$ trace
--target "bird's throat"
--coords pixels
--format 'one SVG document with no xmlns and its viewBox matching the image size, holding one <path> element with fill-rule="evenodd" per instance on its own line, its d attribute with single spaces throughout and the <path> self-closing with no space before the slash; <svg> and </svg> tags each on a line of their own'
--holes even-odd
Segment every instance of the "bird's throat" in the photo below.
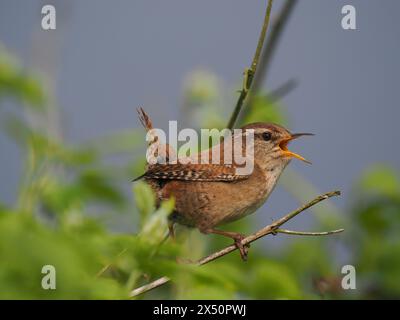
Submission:
<svg viewBox="0 0 400 320">
<path fill-rule="evenodd" d="M 264 191 L 266 195 L 266 198 L 272 192 L 279 179 L 279 178 L 286 167 L 289 163 L 291 159 L 271 159 L 271 160 L 257 165 L 261 166 L 260 167 L 262 172 L 263 172 L 265 181 Z"/>
</svg>

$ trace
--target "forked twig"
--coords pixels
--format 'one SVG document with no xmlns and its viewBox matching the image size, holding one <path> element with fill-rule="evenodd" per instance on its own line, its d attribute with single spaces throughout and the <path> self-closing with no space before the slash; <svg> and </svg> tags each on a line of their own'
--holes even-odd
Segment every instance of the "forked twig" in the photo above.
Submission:
<svg viewBox="0 0 400 320">
<path fill-rule="evenodd" d="M 302 212 L 320 202 L 332 197 L 340 195 L 340 191 L 332 191 L 319 196 L 311 201 L 270 224 L 243 239 L 242 243 L 245 245 L 253 242 L 269 234 L 286 233 L 284 234 L 307 236 L 322 236 L 334 234 L 344 231 L 344 229 L 340 229 L 326 232 L 305 232 L 280 229 L 279 227 L 295 217 Z M 166 284 L 171 280 L 169 277 L 164 276 L 148 284 L 135 289 L 130 292 L 130 297 L 134 297 Z M 235 245 L 231 245 L 211 254 L 199 260 L 196 264 L 200 266 L 208 263 L 228 254 L 238 249 Z"/>
</svg>

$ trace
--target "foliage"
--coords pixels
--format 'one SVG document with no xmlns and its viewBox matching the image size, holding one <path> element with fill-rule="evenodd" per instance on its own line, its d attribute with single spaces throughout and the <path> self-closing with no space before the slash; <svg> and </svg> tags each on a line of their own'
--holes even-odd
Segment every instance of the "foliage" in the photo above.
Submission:
<svg viewBox="0 0 400 320">
<path fill-rule="evenodd" d="M 18 66 L 17 62 L 12 59 L 9 54 L 6 53 L 4 48 L 0 45 L 0 99 L 4 97 L 12 97 L 28 103 L 32 107 L 39 108 L 43 107 L 45 100 L 45 96 L 40 86 L 34 77 L 25 73 L 23 69 Z"/>
<path fill-rule="evenodd" d="M 130 290 L 166 274 L 173 279 L 173 283 L 147 293 L 143 298 L 196 298 L 219 299 L 242 298 L 277 299 L 330 298 L 392 298 L 400 296 L 400 180 L 392 168 L 379 166 L 368 169 L 355 184 L 352 203 L 340 218 L 346 227 L 345 236 L 332 238 L 298 238 L 289 241 L 275 250 L 265 248 L 265 244 L 260 241 L 252 245 L 250 260 L 244 264 L 235 252 L 208 265 L 200 267 L 176 262 L 176 257 L 199 258 L 229 243 L 224 239 L 217 237 L 206 237 L 195 231 L 179 228 L 177 242 L 163 240 L 167 230 L 167 218 L 173 207 L 173 199 L 164 203 L 157 210 L 151 189 L 144 183 L 133 184 L 133 197 L 125 191 L 130 188 L 129 177 L 137 176 L 143 168 L 143 158 L 131 159 L 131 155 L 144 143 L 144 132 L 128 130 L 87 142 L 74 145 L 52 138 L 40 123 L 34 125 L 16 113 L 8 116 L 9 122 L 1 129 L 23 149 L 25 160 L 17 202 L 12 205 L 0 204 L 0 298 L 43 299 L 128 299 Z M 0 103 L 9 98 L 18 100 L 40 117 L 53 107 L 47 104 L 46 93 L 32 75 L 20 69 L 5 52 L 0 52 Z M 186 86 L 185 102 L 192 108 L 213 107 L 221 93 L 221 87 L 202 85 L 201 80 L 210 78 L 205 74 L 195 78 L 194 89 L 189 80 Z M 280 123 L 285 121 L 279 103 L 270 103 L 268 96 L 257 97 L 244 121 L 272 121 Z M 357 268 L 357 290 L 352 293 L 340 289 L 340 269 L 343 261 Z M 57 272 L 57 290 L 43 290 L 41 286 L 43 265 L 54 265 Z M 116 167 L 106 161 L 109 156 L 122 153 L 130 155 L 124 166 Z M 256 230 L 247 219 L 236 223 L 231 228 L 243 231 Z M 214 113 L 208 124 L 224 125 L 225 115 Z M 124 228 L 114 226 L 110 221 L 120 221 Z M 220 83 L 213 75 L 214 83 Z M 323 224 L 315 222 L 315 228 Z M 350 257 L 341 260 L 340 255 Z"/>
</svg>

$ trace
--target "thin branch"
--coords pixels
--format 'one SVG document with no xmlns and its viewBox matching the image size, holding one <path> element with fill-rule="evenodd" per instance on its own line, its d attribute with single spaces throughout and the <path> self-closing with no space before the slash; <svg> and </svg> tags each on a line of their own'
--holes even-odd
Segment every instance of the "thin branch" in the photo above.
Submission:
<svg viewBox="0 0 400 320">
<path fill-rule="evenodd" d="M 280 233 L 292 235 L 307 236 L 321 236 L 330 235 L 343 232 L 344 230 L 345 229 L 340 229 L 324 232 L 311 232 L 295 231 L 284 229 L 276 229 L 274 232 L 275 234 Z"/>
<path fill-rule="evenodd" d="M 265 36 L 268 28 L 272 6 L 273 0 L 268 0 L 268 4 L 267 6 L 263 24 L 260 35 L 258 41 L 257 47 L 252 61 L 251 67 L 245 69 L 244 74 L 243 83 L 243 87 L 241 91 L 237 102 L 234 110 L 228 123 L 227 128 L 231 130 L 234 126 L 242 107 L 244 102 L 251 87 L 255 73 L 256 73 L 261 53 L 264 43 Z"/>
<path fill-rule="evenodd" d="M 248 244 L 256 240 L 269 234 L 273 234 L 276 229 L 302 212 L 318 203 L 331 197 L 340 195 L 340 191 L 333 191 L 320 196 L 316 198 L 310 202 L 279 219 L 275 221 L 271 224 L 261 229 L 255 233 L 243 239 L 242 243 L 243 245 Z M 236 245 L 232 245 L 228 247 L 208 256 L 202 259 L 197 263 L 200 265 L 207 263 L 227 254 L 237 249 Z"/>
<path fill-rule="evenodd" d="M 255 93 L 260 89 L 261 85 L 263 85 L 269 69 L 270 64 L 280 38 L 285 27 L 298 0 L 286 0 L 282 8 L 272 26 L 269 41 L 267 42 L 262 54 L 259 65 L 259 71 L 255 77 L 252 92 Z M 248 102 L 250 102 L 251 98 L 250 96 Z"/>
<path fill-rule="evenodd" d="M 275 51 L 280 38 L 285 27 L 298 0 L 286 0 L 281 9 L 271 28 L 271 32 L 267 42 L 266 43 L 259 62 L 258 71 L 254 78 L 254 80 L 251 91 L 247 99 L 244 104 L 243 109 L 246 112 L 239 119 L 243 119 L 248 111 L 254 100 L 254 96 L 258 93 L 266 78 L 273 55 Z"/>
<path fill-rule="evenodd" d="M 251 66 L 251 70 L 253 71 L 253 75 L 256 72 L 261 53 L 263 48 L 265 36 L 268 29 L 269 22 L 270 18 L 270 12 L 271 14 L 273 0 L 269 0 L 267 6 L 263 24 L 262 28 L 257 45 L 257 46 L 253 59 Z"/>
<path fill-rule="evenodd" d="M 295 217 L 302 212 L 320 202 L 332 197 L 340 195 L 340 191 L 332 191 L 319 196 L 311 201 L 270 224 L 249 236 L 243 239 L 242 244 L 249 244 L 269 234 L 284 233 L 295 235 L 319 236 L 338 233 L 344 231 L 344 229 L 324 232 L 317 232 L 313 233 L 307 232 L 301 232 L 279 229 L 279 227 Z M 130 293 L 130 297 L 134 297 L 141 294 L 163 285 L 171 280 L 167 277 L 162 277 L 146 285 L 135 289 Z M 238 249 L 235 245 L 231 245 L 225 248 L 197 261 L 197 265 L 203 265 L 208 263 L 228 254 Z"/>
<path fill-rule="evenodd" d="M 135 289 L 130 292 L 130 297 L 134 297 L 149 291 L 153 289 L 161 286 L 170 281 L 170 278 L 164 276 L 148 284 Z"/>
</svg>

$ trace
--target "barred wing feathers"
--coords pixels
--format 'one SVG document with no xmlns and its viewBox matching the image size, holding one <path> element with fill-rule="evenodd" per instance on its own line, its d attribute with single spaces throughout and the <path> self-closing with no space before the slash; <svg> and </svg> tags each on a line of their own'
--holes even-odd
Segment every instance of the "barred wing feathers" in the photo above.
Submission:
<svg viewBox="0 0 400 320">
<path fill-rule="evenodd" d="M 241 175 L 237 174 L 235 166 L 205 164 L 167 164 L 165 165 L 156 165 L 150 166 L 148 170 L 142 175 L 132 181 L 136 181 L 142 178 L 166 180 L 175 180 L 198 181 L 234 181 L 246 179 L 250 176 L 248 175 Z"/>
</svg>

